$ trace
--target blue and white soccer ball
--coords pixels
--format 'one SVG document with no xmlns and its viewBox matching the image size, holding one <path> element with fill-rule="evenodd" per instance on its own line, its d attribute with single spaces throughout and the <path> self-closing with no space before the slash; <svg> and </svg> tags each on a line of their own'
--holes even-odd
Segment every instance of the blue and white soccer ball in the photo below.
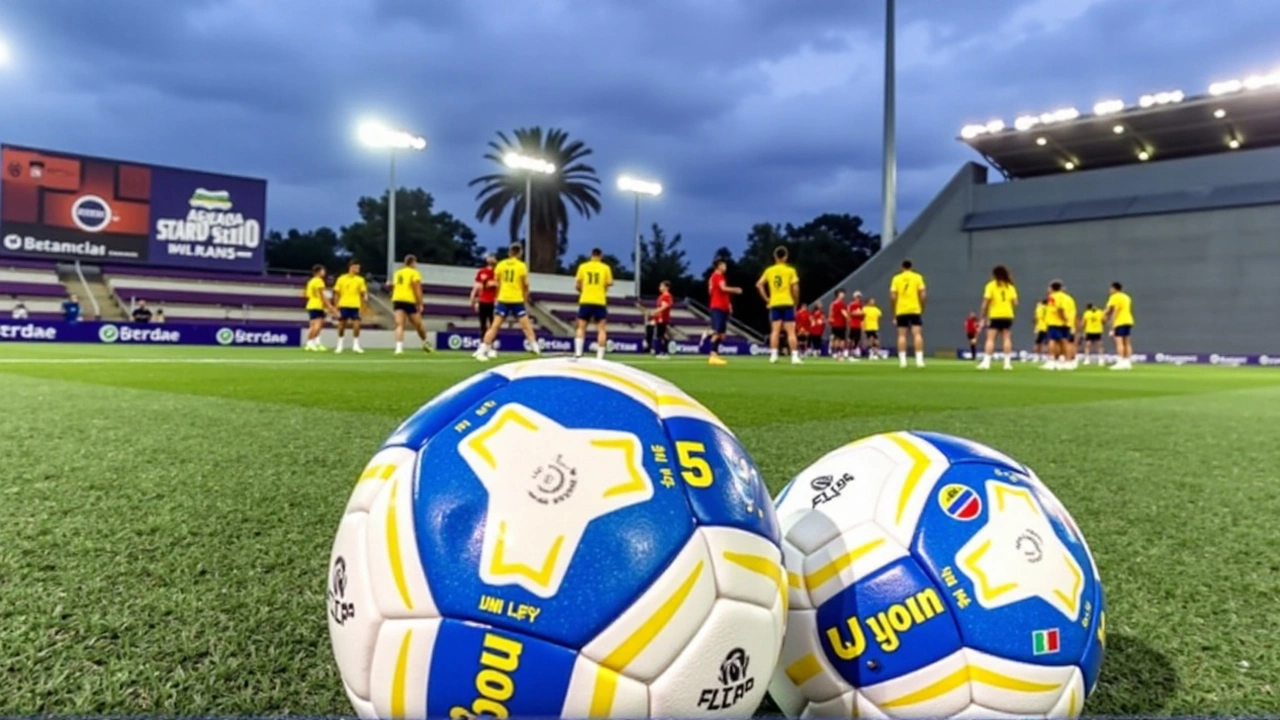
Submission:
<svg viewBox="0 0 1280 720">
<path fill-rule="evenodd" d="M 830 453 L 799 473 L 779 495 L 775 506 L 784 532 L 783 548 L 791 594 L 786 641 L 769 691 L 784 713 L 809 717 L 994 718 L 1013 716 L 1077 717 L 1099 676 L 1105 641 L 1104 599 L 1097 568 L 1080 530 L 1061 504 L 1029 468 L 986 446 L 943 434 L 901 432 L 868 437 Z"/>
<path fill-rule="evenodd" d="M 665 380 L 617 363 L 550 359 L 508 364 L 477 375 L 436 397 L 399 427 L 365 468 L 348 503 L 330 558 L 329 625 L 334 653 L 348 697 L 361 718 L 495 717 L 749 717 L 762 701 L 782 644 L 788 597 L 774 509 L 755 464 L 715 414 Z"/>
</svg>

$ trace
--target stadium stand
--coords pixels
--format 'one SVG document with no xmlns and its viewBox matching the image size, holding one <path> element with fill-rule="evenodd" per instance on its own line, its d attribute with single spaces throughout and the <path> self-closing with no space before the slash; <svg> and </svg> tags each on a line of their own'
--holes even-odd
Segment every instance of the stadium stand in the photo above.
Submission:
<svg viewBox="0 0 1280 720">
<path fill-rule="evenodd" d="M 62 315 L 61 305 L 68 296 L 67 288 L 60 282 L 54 263 L 5 259 L 0 261 L 0 315 L 7 318 L 17 303 L 22 303 L 28 310 L 32 319 L 47 320 L 60 319 Z"/>
</svg>

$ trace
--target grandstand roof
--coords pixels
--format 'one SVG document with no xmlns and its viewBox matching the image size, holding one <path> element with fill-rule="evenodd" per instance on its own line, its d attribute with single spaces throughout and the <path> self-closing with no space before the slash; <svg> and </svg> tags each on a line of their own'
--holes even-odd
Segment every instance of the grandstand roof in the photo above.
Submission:
<svg viewBox="0 0 1280 720">
<path fill-rule="evenodd" d="M 958 138 L 983 155 L 986 161 L 1010 179 L 1024 178 L 1212 154 L 1280 145 L 1280 71 L 1269 75 L 1216 83 L 1203 95 L 1187 97 L 1179 90 L 1143 96 L 1137 106 L 1126 107 L 1123 100 L 1108 100 L 1097 103 L 1092 114 L 1081 114 L 1072 107 L 1037 116 L 1021 116 L 1009 128 L 1000 120 L 965 127 Z"/>
</svg>

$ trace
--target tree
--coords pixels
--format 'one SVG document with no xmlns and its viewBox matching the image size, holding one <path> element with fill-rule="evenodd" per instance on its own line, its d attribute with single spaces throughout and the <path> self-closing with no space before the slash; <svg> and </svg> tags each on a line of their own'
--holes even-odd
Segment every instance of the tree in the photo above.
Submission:
<svg viewBox="0 0 1280 720">
<path fill-rule="evenodd" d="M 396 202 L 396 260 L 413 253 L 421 262 L 450 265 L 477 266 L 483 261 L 484 248 L 478 245 L 474 230 L 446 211 L 434 211 L 434 199 L 430 193 L 418 188 L 413 190 L 397 189 Z M 366 272 L 380 273 L 387 265 L 386 247 L 387 243 L 388 194 L 384 193 L 380 198 L 362 197 L 356 203 L 361 220 L 341 229 L 340 244 L 352 257 L 360 261 Z"/>
<path fill-rule="evenodd" d="M 859 267 L 879 249 L 881 239 L 864 231 L 861 217 L 844 214 L 826 213 L 798 227 L 787 225 L 784 232 L 791 249 L 791 261 L 801 277 L 801 299 L 811 303 Z"/>
<path fill-rule="evenodd" d="M 269 231 L 265 241 L 265 256 L 268 267 L 286 270 L 296 270 L 309 272 L 314 265 L 321 264 L 331 271 L 336 271 L 342 264 L 339 254 L 340 246 L 338 235 L 329 227 L 322 227 L 315 230 L 303 232 L 293 228 L 283 234 L 278 231 Z"/>
<path fill-rule="evenodd" d="M 587 219 L 600 212 L 599 183 L 595 168 L 582 161 L 594 152 L 580 140 L 571 140 L 565 131 L 553 128 L 546 132 L 536 127 L 516 129 L 511 137 L 499 130 L 496 140 L 489 141 L 484 158 L 500 166 L 501 171 L 475 178 L 469 183 L 470 187 L 478 186 L 476 219 L 495 225 L 509 209 L 509 233 L 512 243 L 519 242 L 522 237 L 525 217 L 527 177 L 524 172 L 508 170 L 503 159 L 511 152 L 544 159 L 554 164 L 555 171 L 547 176 L 534 176 L 531 185 L 532 233 L 529 265 L 534 272 L 554 272 L 567 246 L 567 232 L 570 222 L 569 205 L 580 215 Z"/>
<path fill-rule="evenodd" d="M 684 250 L 680 247 L 683 240 L 682 235 L 678 233 L 669 238 L 659 224 L 655 223 L 651 227 L 650 236 L 641 240 L 639 264 L 641 271 L 641 293 L 647 296 L 656 294 L 660 282 L 665 280 L 671 283 L 673 295 L 686 296 L 692 292 L 696 283 L 689 273 L 689 264 Z"/>
</svg>

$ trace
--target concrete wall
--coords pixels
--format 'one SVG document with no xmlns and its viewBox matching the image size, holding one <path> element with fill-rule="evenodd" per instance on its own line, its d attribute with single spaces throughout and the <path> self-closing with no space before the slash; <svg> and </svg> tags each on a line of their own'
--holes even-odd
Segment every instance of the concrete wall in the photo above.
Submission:
<svg viewBox="0 0 1280 720">
<path fill-rule="evenodd" d="M 930 296 L 925 326 L 927 351 L 963 346 L 963 321 L 968 312 L 979 310 L 982 288 L 993 264 L 1009 265 L 1024 300 L 1014 332 L 1018 348 L 1028 348 L 1032 341 L 1031 307 L 1050 279 L 1062 278 L 1083 309 L 1085 302 L 1105 303 L 1108 283 L 1119 279 L 1134 298 L 1137 326 L 1133 343 L 1140 352 L 1280 353 L 1280 205 L 1273 205 L 965 232 L 961 229 L 967 213 L 1110 197 L 1154 194 L 1280 179 L 1280 149 L 1222 155 L 986 185 L 984 167 L 966 165 L 901 237 L 841 284 L 887 302 L 889 281 L 904 257 L 910 257 L 925 276 Z"/>
</svg>

